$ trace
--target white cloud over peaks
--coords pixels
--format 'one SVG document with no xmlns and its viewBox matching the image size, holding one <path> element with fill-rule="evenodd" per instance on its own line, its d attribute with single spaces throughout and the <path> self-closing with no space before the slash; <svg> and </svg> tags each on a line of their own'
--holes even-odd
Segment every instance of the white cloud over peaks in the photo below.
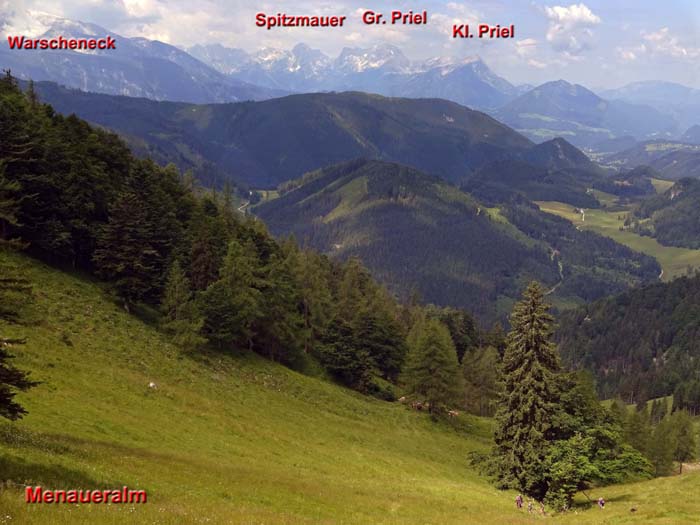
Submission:
<svg viewBox="0 0 700 525">
<path fill-rule="evenodd" d="M 465 5 L 454 2 L 448 2 L 445 6 L 447 12 L 437 12 L 430 15 L 430 26 L 440 34 L 448 36 L 452 45 L 459 42 L 452 37 L 452 26 L 466 23 L 475 24 L 484 17 L 481 13 Z"/>
<path fill-rule="evenodd" d="M 527 39 L 520 40 L 515 43 L 515 54 L 521 59 L 525 60 L 528 66 L 539 69 L 543 69 L 549 66 L 547 62 L 540 59 L 534 58 L 537 51 L 538 41 L 532 38 L 525 38 Z"/>
<path fill-rule="evenodd" d="M 549 21 L 549 25 L 546 38 L 555 50 L 563 52 L 571 58 L 592 47 L 593 35 L 591 28 L 601 22 L 601 18 L 594 13 L 584 3 L 570 5 L 569 7 L 559 6 L 545 7 L 544 12 Z"/>
<path fill-rule="evenodd" d="M 654 54 L 670 56 L 676 58 L 696 58 L 700 56 L 700 48 L 696 48 L 691 46 L 686 46 L 680 43 L 679 39 L 671 32 L 668 27 L 664 27 L 657 31 L 650 33 L 643 33 L 644 47 Z"/>
<path fill-rule="evenodd" d="M 530 57 L 536 52 L 537 48 L 537 40 L 531 38 L 527 38 L 522 40 L 517 41 L 515 45 L 515 51 L 518 56 L 522 58 Z"/>
<path fill-rule="evenodd" d="M 616 50 L 618 57 L 623 61 L 628 62 L 643 58 L 658 57 L 673 58 L 681 60 L 695 60 L 700 58 L 700 48 L 682 43 L 667 27 L 664 27 L 654 32 L 642 32 L 642 42 L 635 46 L 617 47 Z"/>
</svg>

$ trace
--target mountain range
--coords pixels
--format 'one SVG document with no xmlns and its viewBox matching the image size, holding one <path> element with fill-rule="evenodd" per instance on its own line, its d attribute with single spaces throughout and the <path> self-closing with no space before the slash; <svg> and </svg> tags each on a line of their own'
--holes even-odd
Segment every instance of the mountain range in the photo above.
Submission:
<svg viewBox="0 0 700 525">
<path fill-rule="evenodd" d="M 585 155 L 561 139 L 537 145 L 518 133 L 487 115 L 445 100 L 433 99 L 398 99 L 360 93 L 336 93 L 295 95 L 264 101 L 232 104 L 196 105 L 101 95 L 65 89 L 50 83 L 37 83 L 36 88 L 41 98 L 65 114 L 75 113 L 85 119 L 118 132 L 141 154 L 148 154 L 162 162 L 174 162 L 182 168 L 195 168 L 203 178 L 225 176 L 255 188 L 273 188 L 283 182 L 330 164 L 360 158 L 400 161 L 456 184 L 465 181 L 471 173 L 490 162 L 515 158 L 548 169 L 579 168 L 589 170 L 598 169 Z"/>
<path fill-rule="evenodd" d="M 421 61 L 410 61 L 397 46 L 387 44 L 375 45 L 368 48 L 344 48 L 336 58 L 332 58 L 320 51 L 300 43 L 290 50 L 266 48 L 251 54 L 239 49 L 232 49 L 215 44 L 194 46 L 188 49 L 191 54 L 235 79 L 271 88 L 305 92 L 357 90 L 391 96 L 417 98 L 442 98 L 479 109 L 495 109 L 519 94 L 522 90 L 494 73 L 480 58 L 475 56 L 459 59 L 437 58 Z"/>
<path fill-rule="evenodd" d="M 48 80 L 85 91 L 162 100 L 183 101 L 200 103 L 265 99 L 286 94 L 285 90 L 262 88 L 230 77 L 223 74 L 174 46 L 144 38 L 127 38 L 94 24 L 74 21 L 41 13 L 34 13 L 34 19 L 44 30 L 37 38 L 49 38 L 61 36 L 65 38 L 83 38 L 112 36 L 116 41 L 116 49 L 112 50 L 11 50 L 7 41 L 0 43 L 0 63 L 4 69 L 10 69 L 15 76 L 36 81 Z"/>
<path fill-rule="evenodd" d="M 644 81 L 640 82 L 634 82 L 617 89 L 604 90 L 599 95 L 609 100 L 621 100 L 632 103 L 646 105 L 673 117 L 678 122 L 679 130 L 683 130 L 700 123 L 700 90 L 675 83 L 666 81 Z"/>
<path fill-rule="evenodd" d="M 556 81 L 537 86 L 515 85 L 497 74 L 479 57 L 438 57 L 425 60 L 410 60 L 396 45 L 384 44 L 367 47 L 345 47 L 336 58 L 301 43 L 288 50 L 267 47 L 252 53 L 218 44 L 193 46 L 186 51 L 165 43 L 144 38 L 126 38 L 100 26 L 39 13 L 32 13 L 41 37 L 62 36 L 66 37 L 113 36 L 118 42 L 116 51 L 70 51 L 10 50 L 6 42 L 0 43 L 0 64 L 21 78 L 53 81 L 66 86 L 92 92 L 196 103 L 214 103 L 269 99 L 287 94 L 352 90 L 405 98 L 441 98 L 484 111 L 507 123 L 536 142 L 562 137 L 577 146 L 610 153 L 611 140 L 630 137 L 638 141 L 680 138 L 684 130 L 700 123 L 700 91 L 673 83 L 643 82 L 595 94 L 582 86 Z"/>
<path fill-rule="evenodd" d="M 700 145 L 673 141 L 663 140 L 661 141 L 647 141 L 639 143 L 631 148 L 603 157 L 605 164 L 618 168 L 632 168 L 644 165 L 648 165 L 657 171 L 665 178 L 675 180 L 687 177 L 700 178 Z"/>
<path fill-rule="evenodd" d="M 619 100 L 605 100 L 583 86 L 560 80 L 545 83 L 523 94 L 496 111 L 493 115 L 535 141 L 549 140 L 555 137 L 563 137 L 578 147 L 592 147 L 604 141 L 618 137 L 632 136 L 638 139 L 670 136 L 676 132 L 677 125 L 674 119 L 652 108 Z"/>
<path fill-rule="evenodd" d="M 266 48 L 253 53 L 214 44 L 194 46 L 188 49 L 191 54 L 233 78 L 267 87 L 289 89 L 300 92 L 357 90 L 391 96 L 415 98 L 441 98 L 484 111 L 505 122 L 536 142 L 562 136 L 579 147 L 594 147 L 603 141 L 630 136 L 638 140 L 678 136 L 686 121 L 697 123 L 700 119 L 668 105 L 668 100 L 688 100 L 686 96 L 694 92 L 691 88 L 669 83 L 666 104 L 661 104 L 662 96 L 658 99 L 641 96 L 634 84 L 622 89 L 606 91 L 600 96 L 582 86 L 571 84 L 563 80 L 548 82 L 540 86 L 514 85 L 496 74 L 477 56 L 458 59 L 442 57 L 419 61 L 409 60 L 398 47 L 388 44 L 377 45 L 366 48 L 344 48 L 335 59 L 302 43 L 289 50 Z"/>
</svg>

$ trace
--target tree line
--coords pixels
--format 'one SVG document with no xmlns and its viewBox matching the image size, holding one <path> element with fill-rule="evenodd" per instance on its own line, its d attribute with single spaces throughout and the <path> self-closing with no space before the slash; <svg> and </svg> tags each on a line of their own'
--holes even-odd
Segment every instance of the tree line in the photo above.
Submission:
<svg viewBox="0 0 700 525">
<path fill-rule="evenodd" d="M 677 406 L 697 414 L 700 409 L 700 368 L 697 361 L 700 356 L 696 342 L 700 332 L 700 276 L 676 278 L 672 282 L 651 284 L 562 313 L 555 338 L 561 349 L 565 364 L 571 368 L 592 370 L 595 375 L 599 394 L 603 399 L 619 397 L 630 404 L 673 395 Z"/>
</svg>

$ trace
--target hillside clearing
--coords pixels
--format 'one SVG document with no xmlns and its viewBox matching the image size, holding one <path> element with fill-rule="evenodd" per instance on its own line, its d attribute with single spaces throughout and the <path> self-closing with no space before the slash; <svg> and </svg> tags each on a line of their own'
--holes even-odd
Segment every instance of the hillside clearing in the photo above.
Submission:
<svg viewBox="0 0 700 525">
<path fill-rule="evenodd" d="M 156 329 L 127 314 L 109 300 L 102 286 L 22 259 L 35 285 L 36 304 L 32 314 L 35 324 L 27 327 L 1 327 L 11 335 L 28 336 L 27 346 L 14 348 L 17 365 L 31 371 L 43 384 L 20 397 L 30 414 L 17 424 L 0 423 L 0 474 L 9 482 L 0 492 L 0 523 L 44 524 L 83 523 L 295 523 L 442 523 L 535 523 L 541 518 L 515 511 L 512 493 L 497 491 L 468 466 L 467 453 L 489 447 L 490 421 L 461 415 L 457 428 L 431 422 L 425 415 L 410 411 L 399 404 L 374 400 L 314 378 L 306 377 L 254 356 L 226 356 L 210 353 L 189 357 L 170 345 Z M 610 503 L 604 511 L 607 523 L 693 523 L 700 512 L 700 503 L 683 495 L 700 489 L 700 473 L 598 490 Z M 22 488 L 25 483 L 52 488 L 109 488 L 125 486 L 147 490 L 149 499 L 146 505 L 26 505 Z M 593 509 L 555 518 L 552 523 L 601 523 L 601 510 Z M 633 517 L 628 510 L 634 504 L 639 510 Z M 147 388 L 152 380 L 158 388 Z"/>
<path fill-rule="evenodd" d="M 659 263 L 663 270 L 662 280 L 669 281 L 676 277 L 687 274 L 689 268 L 700 268 L 700 250 L 675 247 L 663 246 L 655 238 L 642 236 L 628 230 L 621 231 L 620 228 L 623 224 L 626 211 L 607 211 L 600 209 L 585 209 L 585 221 L 582 221 L 582 214 L 569 204 L 553 201 L 538 201 L 536 203 L 542 211 L 563 217 L 575 224 L 578 228 L 590 230 L 610 238 L 632 249 L 654 257 Z"/>
</svg>

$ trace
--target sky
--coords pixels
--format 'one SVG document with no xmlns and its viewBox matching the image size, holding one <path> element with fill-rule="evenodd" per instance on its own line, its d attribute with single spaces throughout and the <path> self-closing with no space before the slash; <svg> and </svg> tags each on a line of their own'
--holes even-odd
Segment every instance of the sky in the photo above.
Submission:
<svg viewBox="0 0 700 525">
<path fill-rule="evenodd" d="M 390 2 L 378 0 L 295 0 L 291 1 L 205 0 L 0 0 L 0 30 L 5 34 L 29 34 L 41 31 L 33 14 L 37 11 L 100 25 L 124 36 L 142 36 L 186 48 L 195 44 L 220 44 L 252 51 L 267 47 L 289 49 L 301 41 L 334 57 L 345 47 L 366 47 L 373 44 L 390 43 L 399 47 L 409 59 L 418 60 L 439 56 L 464 57 L 478 55 L 498 74 L 514 83 L 539 84 L 548 80 L 563 79 L 595 89 L 618 87 L 630 82 L 644 80 L 666 80 L 700 88 L 700 0 L 674 0 L 663 2 L 648 0 L 588 0 L 584 2 L 479 0 L 463 2 L 427 0 L 397 0 Z M 279 12 L 291 15 L 345 15 L 347 20 L 343 28 L 279 28 L 268 30 L 255 26 L 255 15 L 259 12 L 273 15 Z M 454 23 L 515 25 L 515 39 L 452 39 L 452 27 Z M 428 25 L 364 25 L 361 21 L 362 12 L 370 10 L 388 15 L 393 10 L 428 11 Z"/>
</svg>

